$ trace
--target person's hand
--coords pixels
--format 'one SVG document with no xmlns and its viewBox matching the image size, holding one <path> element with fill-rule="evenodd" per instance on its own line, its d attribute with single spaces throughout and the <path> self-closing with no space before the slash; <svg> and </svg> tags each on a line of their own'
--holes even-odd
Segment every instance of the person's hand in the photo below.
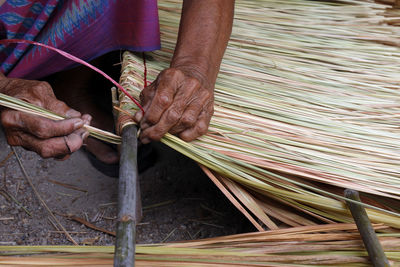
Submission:
<svg viewBox="0 0 400 267">
<path fill-rule="evenodd" d="M 37 116 L 9 109 L 1 109 L 1 123 L 4 129 L 8 143 L 12 146 L 20 146 L 37 153 L 44 158 L 49 158 L 53 157 L 62 160 L 68 158 L 70 154 L 76 151 L 82 146 L 83 142 L 88 136 L 88 132 L 83 127 L 84 124 L 89 124 L 91 119 L 90 115 L 83 115 L 67 106 L 64 102 L 57 100 L 50 85 L 45 82 L 18 79 L 4 78 L 0 80 L 0 91 L 6 94 L 26 101 L 54 112 L 59 115 L 67 117 L 67 119 L 59 121 L 55 121 Z"/>
<path fill-rule="evenodd" d="M 150 85 L 144 88 L 140 95 L 145 114 L 138 110 L 134 117 L 135 121 L 139 123 L 142 131 L 140 137 L 141 143 L 148 143 L 151 141 L 158 141 L 168 132 L 178 136 L 185 141 L 191 141 L 207 132 L 211 118 L 213 114 L 214 99 L 213 88 L 198 72 L 181 68 L 170 68 L 161 72 L 155 81 Z"/>
</svg>

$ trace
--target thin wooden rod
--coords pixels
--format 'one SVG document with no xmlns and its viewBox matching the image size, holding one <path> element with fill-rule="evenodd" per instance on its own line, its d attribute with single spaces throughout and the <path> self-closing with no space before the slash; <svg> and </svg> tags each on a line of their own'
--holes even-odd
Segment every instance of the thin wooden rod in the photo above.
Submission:
<svg viewBox="0 0 400 267">
<path fill-rule="evenodd" d="M 134 266 L 135 258 L 136 225 L 141 216 L 141 204 L 138 175 L 137 154 L 137 129 L 135 125 L 129 125 L 123 128 L 122 137 L 121 156 L 120 160 L 119 183 L 118 214 L 118 219 L 116 235 L 116 240 L 114 262 L 114 267 L 130 267 Z"/>
<path fill-rule="evenodd" d="M 374 230 L 366 212 L 363 206 L 353 202 L 347 201 L 347 203 L 361 236 L 365 247 L 367 251 L 373 266 L 376 267 L 386 267 L 390 266 L 387 258 Z M 346 189 L 344 192 L 345 197 L 356 201 L 361 202 L 361 200 L 358 192 L 354 190 L 350 189 Z"/>
</svg>

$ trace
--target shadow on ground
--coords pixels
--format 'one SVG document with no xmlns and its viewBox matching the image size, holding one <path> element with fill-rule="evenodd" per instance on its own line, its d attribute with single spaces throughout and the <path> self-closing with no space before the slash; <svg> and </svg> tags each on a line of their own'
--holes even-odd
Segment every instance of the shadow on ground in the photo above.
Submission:
<svg viewBox="0 0 400 267">
<path fill-rule="evenodd" d="M 158 154 L 158 160 L 156 164 L 141 174 L 140 183 L 144 211 L 142 220 L 138 228 L 137 239 L 138 243 L 155 243 L 204 238 L 245 232 L 254 230 L 243 217 L 219 191 L 194 162 L 161 144 L 157 143 L 154 147 Z M 28 174 L 37 190 L 48 206 L 77 243 L 91 245 L 114 245 L 114 238 L 107 234 L 89 228 L 78 222 L 68 219 L 66 215 L 74 215 L 95 225 L 111 231 L 115 229 L 117 206 L 117 179 L 105 176 L 92 167 L 83 151 L 75 152 L 69 160 L 61 162 L 50 159 L 43 159 L 32 153 L 19 148 L 16 149 Z M 16 159 L 6 142 L 2 131 L 0 129 L 0 245 L 52 245 L 71 244 L 48 213 L 40 204 L 32 189 L 23 175 Z"/>
</svg>

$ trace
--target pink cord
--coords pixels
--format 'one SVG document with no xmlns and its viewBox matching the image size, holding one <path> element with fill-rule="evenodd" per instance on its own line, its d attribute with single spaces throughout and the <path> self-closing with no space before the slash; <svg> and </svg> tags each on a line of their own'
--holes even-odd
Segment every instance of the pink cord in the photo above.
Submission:
<svg viewBox="0 0 400 267">
<path fill-rule="evenodd" d="M 15 39 L 3 39 L 5 40 L 0 40 L 0 45 L 4 45 L 14 43 L 23 43 L 41 46 L 54 51 L 69 59 L 81 64 L 82 64 L 92 69 L 102 75 L 120 89 L 128 97 L 138 106 L 143 113 L 144 115 L 144 110 L 142 106 L 138 103 L 138 101 L 131 96 L 122 86 L 105 73 L 99 69 L 83 60 L 80 59 L 66 52 L 51 46 L 36 42 L 27 40 Z M 145 83 L 146 81 L 147 71 L 145 67 Z"/>
</svg>

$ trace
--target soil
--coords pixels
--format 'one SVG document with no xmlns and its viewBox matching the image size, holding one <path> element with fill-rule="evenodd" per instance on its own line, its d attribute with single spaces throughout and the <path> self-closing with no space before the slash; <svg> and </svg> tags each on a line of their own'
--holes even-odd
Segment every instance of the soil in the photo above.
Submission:
<svg viewBox="0 0 400 267">
<path fill-rule="evenodd" d="M 158 155 L 156 163 L 140 175 L 141 196 L 143 208 L 143 217 L 137 228 L 137 243 L 156 243 L 205 238 L 246 232 L 255 230 L 222 194 L 194 162 L 160 143 L 156 143 L 152 144 Z M 63 226 L 79 245 L 113 245 L 115 240 L 111 235 L 91 229 L 80 223 L 69 219 L 69 215 L 76 216 L 107 230 L 114 231 L 116 223 L 118 179 L 107 177 L 92 167 L 84 151 L 78 151 L 65 161 L 58 161 L 51 159 L 43 159 L 33 153 L 20 148 L 15 148 L 28 175 L 41 197 Z M 6 141 L 3 133 L 0 129 L 0 245 L 68 245 L 72 244 L 60 230 L 59 227 L 42 205 L 24 176 L 15 156 Z"/>
</svg>

